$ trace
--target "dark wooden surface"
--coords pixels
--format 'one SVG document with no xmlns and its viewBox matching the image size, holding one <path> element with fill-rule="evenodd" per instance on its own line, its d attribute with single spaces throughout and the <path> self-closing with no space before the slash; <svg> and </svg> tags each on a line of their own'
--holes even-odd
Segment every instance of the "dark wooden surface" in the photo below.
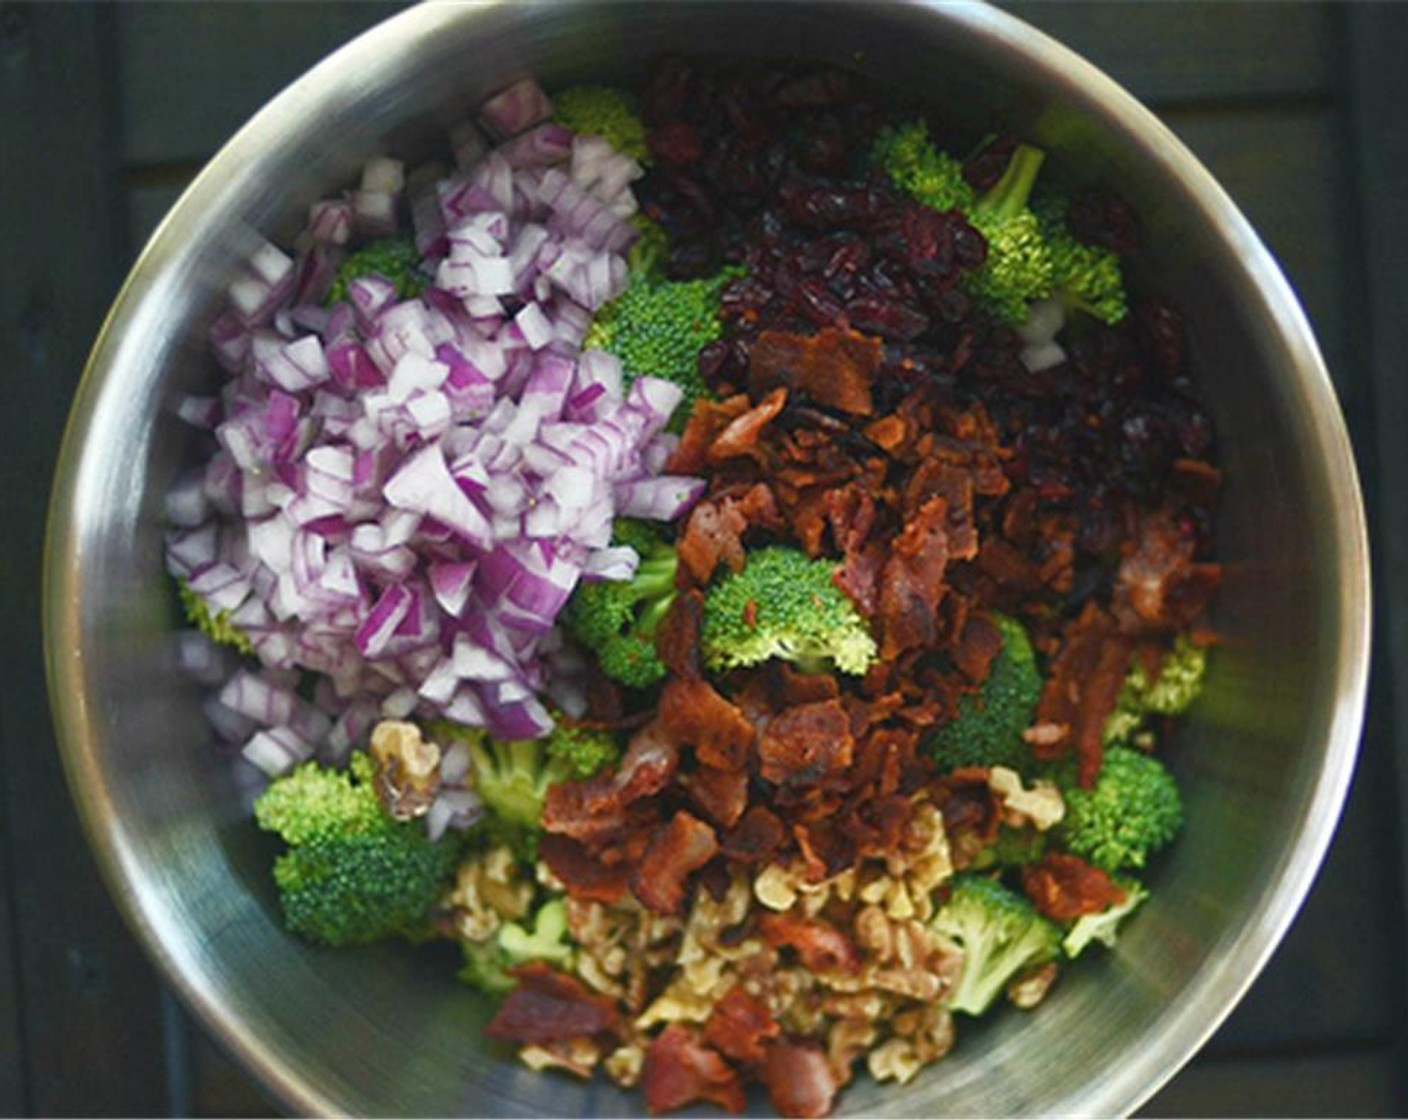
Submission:
<svg viewBox="0 0 1408 1120">
<path fill-rule="evenodd" d="M 44 701 L 37 598 L 44 500 L 68 402 L 104 311 L 143 240 L 198 167 L 267 98 L 327 52 L 398 7 L 388 3 L 40 5 L 0 4 L 0 210 L 6 266 L 0 270 L 0 359 L 9 394 L 0 435 L 0 1115 L 271 1115 L 273 1106 L 167 994 L 109 903 L 70 809 Z M 1408 182 L 1408 6 L 1375 5 L 1175 3 L 1012 3 L 1008 7 L 1093 60 L 1158 112 L 1211 167 L 1277 254 L 1315 323 L 1352 431 L 1371 513 L 1377 584 L 1376 664 L 1363 757 L 1341 831 L 1310 900 L 1271 965 L 1210 1044 L 1145 1110 L 1151 1115 L 1386 1116 L 1408 1112 L 1402 805 L 1408 803 L 1403 712 L 1408 712 L 1408 337 L 1408 211 L 1400 202 Z"/>
</svg>

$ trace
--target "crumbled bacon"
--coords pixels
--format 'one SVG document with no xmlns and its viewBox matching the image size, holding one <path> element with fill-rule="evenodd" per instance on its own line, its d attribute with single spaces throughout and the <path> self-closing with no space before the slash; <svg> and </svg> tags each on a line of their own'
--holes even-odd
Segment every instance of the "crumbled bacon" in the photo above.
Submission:
<svg viewBox="0 0 1408 1120">
<path fill-rule="evenodd" d="M 709 820 L 721 828 L 730 828 L 740 820 L 748 805 L 748 775 L 744 769 L 732 770 L 718 769 L 712 766 L 702 766 L 682 778 L 682 783 L 689 796 Z"/>
<path fill-rule="evenodd" d="M 787 1039 L 773 1042 L 769 1046 L 761 1077 L 768 1090 L 771 1101 L 779 1116 L 807 1118 L 823 1117 L 829 1113 L 840 1085 L 835 1072 L 820 1045 L 810 1040 Z"/>
<path fill-rule="evenodd" d="M 701 397 L 696 400 L 677 447 L 665 465 L 665 470 L 671 474 L 703 475 L 709 468 L 708 453 L 716 438 L 735 419 L 747 411 L 750 405 L 746 394 L 739 394 L 724 401 L 717 402 Z"/>
<path fill-rule="evenodd" d="M 685 897 L 685 884 L 690 874 L 703 866 L 718 852 L 719 845 L 713 828 L 705 822 L 685 811 L 678 811 L 668 825 L 656 830 L 631 878 L 631 888 L 636 897 L 650 910 L 663 914 L 680 913 Z"/>
<path fill-rule="evenodd" d="M 679 592 L 672 601 L 656 632 L 655 645 L 657 655 L 668 671 L 678 677 L 695 678 L 700 676 L 699 657 L 699 636 L 702 625 L 703 593 L 696 588 Z"/>
<path fill-rule="evenodd" d="M 765 1059 L 767 1051 L 766 1043 L 780 1035 L 780 1027 L 765 1004 L 749 994 L 741 984 L 731 989 L 716 1003 L 705 1025 L 704 1038 L 728 1058 L 745 1063 L 758 1063 Z"/>
<path fill-rule="evenodd" d="M 867 416 L 873 413 L 871 386 L 883 360 L 883 347 L 880 339 L 828 326 L 811 337 L 777 331 L 762 331 L 751 347 L 749 367 L 750 388 L 756 396 L 780 386 L 798 390 L 820 405 L 856 415 Z"/>
<path fill-rule="evenodd" d="M 730 458 L 755 455 L 760 437 L 768 424 L 778 416 L 787 401 L 787 389 L 778 388 L 769 394 L 757 405 L 732 420 L 715 439 L 708 449 L 709 462 L 716 464 Z"/>
<path fill-rule="evenodd" d="M 730 860 L 746 864 L 761 863 L 771 859 L 787 840 L 787 833 L 777 815 L 763 805 L 755 804 L 747 809 L 738 824 L 724 835 L 721 845 L 722 853 Z"/>
<path fill-rule="evenodd" d="M 608 864 L 592 855 L 584 845 L 568 837 L 548 832 L 539 837 L 538 856 L 572 896 L 583 900 L 613 903 L 624 897 L 628 887 L 628 868 L 622 863 Z"/>
<path fill-rule="evenodd" d="M 1022 869 L 1022 888 L 1039 911 L 1053 920 L 1065 922 L 1086 914 L 1098 913 L 1124 901 L 1127 893 L 1105 871 L 1090 865 L 1076 856 L 1049 851 L 1039 862 Z"/>
<path fill-rule="evenodd" d="M 687 575 L 700 586 L 707 584 L 721 562 L 734 572 L 740 571 L 746 562 L 741 537 L 748 526 L 746 519 L 735 503 L 706 500 L 699 501 L 691 512 L 677 545 L 678 560 Z"/>
<path fill-rule="evenodd" d="M 936 635 L 935 613 L 945 588 L 944 577 L 948 559 L 946 525 L 947 503 L 942 497 L 929 499 L 920 507 L 892 544 L 890 556 L 882 571 L 877 618 L 880 630 L 880 657 L 890 661 L 904 651 L 929 645 Z"/>
<path fill-rule="evenodd" d="M 770 720 L 760 734 L 758 748 L 761 776 L 778 785 L 812 784 L 849 766 L 852 760 L 854 744 L 847 715 L 838 700 L 800 704 L 785 709 Z"/>
<path fill-rule="evenodd" d="M 661 693 L 658 718 L 663 733 L 679 743 L 693 746 L 696 758 L 701 764 L 727 770 L 743 766 L 754 737 L 753 726 L 739 708 L 724 698 L 707 682 L 700 678 L 675 678 L 668 682 Z"/>
<path fill-rule="evenodd" d="M 984 615 L 973 615 L 966 620 L 957 642 L 949 652 L 956 668 L 971 682 L 978 684 L 986 679 L 993 661 L 1002 650 L 1002 636 L 996 625 Z"/>
<path fill-rule="evenodd" d="M 1125 632 L 1137 634 L 1143 631 L 1174 632 L 1186 628 L 1203 612 L 1220 582 L 1221 570 L 1219 565 L 1194 562 L 1195 538 L 1167 509 L 1140 518 L 1137 538 L 1121 562 L 1112 601 L 1113 614 Z"/>
<path fill-rule="evenodd" d="M 531 961 L 512 970 L 518 986 L 505 998 L 484 1032 L 496 1040 L 521 1044 L 544 1044 L 620 1031 L 620 1014 L 613 999 L 591 992 L 580 980 L 558 971 L 543 961 Z"/>
<path fill-rule="evenodd" d="M 758 929 L 766 942 L 776 947 L 790 947 L 796 952 L 804 967 L 814 971 L 855 973 L 860 969 L 862 961 L 859 949 L 846 934 L 819 918 L 806 918 L 790 913 L 763 912 L 758 918 Z"/>
<path fill-rule="evenodd" d="M 656 1115 L 683 1107 L 696 1101 L 709 1101 L 735 1114 L 742 1111 L 745 1101 L 741 1082 L 737 1073 L 717 1051 L 701 1043 L 697 1030 L 680 1023 L 671 1023 L 646 1047 L 640 1082 L 649 1111 Z"/>
</svg>

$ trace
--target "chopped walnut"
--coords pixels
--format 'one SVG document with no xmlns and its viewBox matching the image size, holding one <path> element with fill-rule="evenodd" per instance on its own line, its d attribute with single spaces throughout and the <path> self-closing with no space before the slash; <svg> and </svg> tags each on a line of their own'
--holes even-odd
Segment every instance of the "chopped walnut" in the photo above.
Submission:
<svg viewBox="0 0 1408 1120">
<path fill-rule="evenodd" d="M 578 1038 L 548 1044 L 523 1046 L 519 1051 L 519 1058 L 526 1065 L 535 1070 L 554 1068 L 566 1070 L 582 1078 L 589 1078 L 601 1056 L 599 1047 L 589 1038 Z"/>
<path fill-rule="evenodd" d="M 637 1043 L 632 1043 L 618 1048 L 608 1055 L 603 1064 L 606 1073 L 619 1087 L 630 1088 L 638 1084 L 644 1060 L 644 1047 Z"/>
<path fill-rule="evenodd" d="M 1052 961 L 1025 970 L 1010 982 L 1006 990 L 1007 999 L 1015 1006 L 1023 1010 L 1029 1010 L 1037 1006 L 1045 997 L 1058 976 L 1059 969 L 1056 961 Z"/>
<path fill-rule="evenodd" d="M 844 1018 L 832 1024 L 827 1037 L 827 1056 L 833 1071 L 841 1083 L 847 1083 L 851 1079 L 854 1063 L 869 1050 L 874 1043 L 877 1035 L 877 1028 L 875 1022 L 866 1018 Z"/>
<path fill-rule="evenodd" d="M 1030 789 L 1024 787 L 1021 778 L 1015 771 L 1002 767 L 993 767 L 989 773 L 988 786 L 1002 800 L 1005 823 L 1013 827 L 1022 827 L 1029 823 L 1039 831 L 1045 832 L 1060 822 L 1065 815 L 1065 804 L 1059 789 L 1051 782 L 1038 779 Z"/>
<path fill-rule="evenodd" d="M 508 847 L 498 847 L 478 854 L 464 861 L 458 868 L 455 885 L 441 902 L 442 907 L 448 911 L 456 934 L 466 940 L 482 942 L 494 934 L 504 920 L 519 920 L 527 914 L 534 893 L 532 884 L 519 878 L 517 862 Z"/>
<path fill-rule="evenodd" d="M 434 801 L 440 787 L 441 750 L 435 743 L 424 740 L 416 725 L 404 721 L 384 720 L 376 725 L 371 735 L 369 752 L 375 766 L 373 783 L 378 798 L 389 813 L 398 820 L 409 820 L 424 815 Z"/>
</svg>

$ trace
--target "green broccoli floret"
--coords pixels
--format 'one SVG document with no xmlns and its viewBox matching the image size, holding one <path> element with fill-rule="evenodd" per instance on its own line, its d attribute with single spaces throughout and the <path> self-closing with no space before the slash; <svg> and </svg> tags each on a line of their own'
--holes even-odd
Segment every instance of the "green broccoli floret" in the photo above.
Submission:
<svg viewBox="0 0 1408 1120">
<path fill-rule="evenodd" d="M 255 653 L 249 637 L 230 621 L 231 611 L 225 610 L 213 614 L 209 606 L 199 594 L 191 590 L 186 581 L 182 580 L 177 583 L 178 594 L 188 621 L 216 643 L 230 646 L 240 653 L 250 657 Z"/>
<path fill-rule="evenodd" d="M 491 832 L 526 857 L 533 856 L 548 788 L 558 782 L 590 777 L 619 758 L 619 748 L 610 732 L 574 728 L 558 722 L 545 738 L 534 740 L 499 741 L 485 737 L 467 742 L 475 790 L 486 808 L 486 824 Z"/>
<path fill-rule="evenodd" d="M 877 645 L 862 614 L 834 582 L 835 562 L 824 558 L 810 559 L 798 549 L 775 546 L 749 552 L 744 570 L 724 576 L 705 596 L 699 646 L 705 666 L 715 672 L 755 665 L 775 658 L 794 662 L 807 671 L 833 668 L 854 675 L 864 674 L 877 658 Z"/>
<path fill-rule="evenodd" d="M 1031 828 L 1013 828 L 1003 823 L 999 828 L 996 838 L 978 852 L 969 866 L 974 870 L 1021 867 L 1039 860 L 1045 852 L 1047 844 L 1047 833 Z"/>
<path fill-rule="evenodd" d="M 388 238 L 373 242 L 350 255 L 337 271 L 325 302 L 328 307 L 347 298 L 349 285 L 353 280 L 370 275 L 378 275 L 392 283 L 395 287 L 398 299 L 405 300 L 419 296 L 428 285 L 429 279 L 422 270 L 420 254 L 411 240 L 402 238 Z"/>
<path fill-rule="evenodd" d="M 1070 200 L 1058 192 L 1047 192 L 1032 204 L 1050 256 L 1054 291 L 1066 309 L 1082 311 L 1111 324 L 1119 322 L 1127 314 L 1127 301 L 1119 256 L 1113 250 L 1084 243 L 1073 236 L 1065 222 Z"/>
<path fill-rule="evenodd" d="M 1129 743 L 1145 725 L 1150 715 L 1170 716 L 1184 713 L 1201 692 L 1207 667 L 1207 649 L 1195 644 L 1185 635 L 1179 635 L 1161 663 L 1157 678 L 1151 682 L 1140 658 L 1135 658 L 1117 699 L 1116 704 L 1103 729 L 1103 742 L 1108 746 L 1118 743 Z"/>
<path fill-rule="evenodd" d="M 262 829 L 279 834 L 290 847 L 276 859 L 272 874 L 280 893 L 287 927 L 309 939 L 332 946 L 364 944 L 399 935 L 411 937 L 422 931 L 429 911 L 452 874 L 461 849 L 457 836 L 446 836 L 432 843 L 422 822 L 398 822 L 383 810 L 372 785 L 374 764 L 366 752 L 354 752 L 347 770 L 333 770 L 310 760 L 272 783 L 255 803 L 255 819 Z"/>
<path fill-rule="evenodd" d="M 663 263 L 667 258 L 669 242 L 667 233 L 660 224 L 642 212 L 638 212 L 629 219 L 639 236 L 627 252 L 628 273 L 632 277 L 643 277 L 652 281 L 663 280 Z"/>
<path fill-rule="evenodd" d="M 938 210 L 971 210 L 976 200 L 975 192 L 963 177 L 961 162 L 936 147 L 930 140 L 926 122 L 918 120 L 900 126 L 884 128 L 876 139 L 872 152 L 872 162 L 885 171 L 897 187 L 925 206 Z"/>
<path fill-rule="evenodd" d="M 1021 622 L 995 613 L 991 618 L 1001 632 L 1002 646 L 978 691 L 961 696 L 956 717 L 935 732 L 927 744 L 935 760 L 944 771 L 967 767 L 1005 766 L 1026 777 L 1033 773 L 1033 756 L 1022 735 L 1033 723 L 1043 684 L 1031 643 Z"/>
<path fill-rule="evenodd" d="M 1026 321 L 1030 302 L 1051 294 L 1054 280 L 1052 256 L 1037 217 L 1027 205 L 1036 177 L 1045 158 L 1044 151 L 1019 143 L 1003 175 L 991 189 L 982 195 L 968 213 L 969 222 L 985 237 L 989 250 L 983 266 L 963 279 L 967 292 L 984 303 L 999 319 L 1015 325 Z"/>
<path fill-rule="evenodd" d="M 633 688 L 647 688 L 663 679 L 667 671 L 655 651 L 654 634 L 674 599 L 678 560 L 674 548 L 645 523 L 621 520 L 613 527 L 613 543 L 633 547 L 641 559 L 635 575 L 629 580 L 580 583 L 564 609 L 562 617 L 568 633 L 597 655 L 602 670 L 610 677 Z"/>
<path fill-rule="evenodd" d="M 1158 759 L 1131 748 L 1115 747 L 1107 750 L 1093 788 L 1085 790 L 1075 785 L 1064 790 L 1066 813 L 1057 830 L 1067 850 L 1108 871 L 1144 866 L 1149 856 L 1172 841 L 1183 824 L 1182 800 L 1175 779 Z"/>
<path fill-rule="evenodd" d="M 545 960 L 563 967 L 570 966 L 574 950 L 567 936 L 568 924 L 565 902 L 558 896 L 540 906 L 530 929 L 528 925 L 512 922 L 503 923 L 492 936 L 482 942 L 462 941 L 464 964 L 457 976 L 461 981 L 491 995 L 501 995 L 512 989 L 516 982 L 508 970 L 532 960 Z"/>
<path fill-rule="evenodd" d="M 619 88 L 596 85 L 579 85 L 562 90 L 552 98 L 555 121 L 580 135 L 602 137 L 618 152 L 648 166 L 651 162 L 646 130 L 633 95 Z"/>
<path fill-rule="evenodd" d="M 726 285 L 744 273 L 732 266 L 712 277 L 680 281 L 658 280 L 645 273 L 634 274 L 625 291 L 596 314 L 584 338 L 582 349 L 600 348 L 620 358 L 627 385 L 637 377 L 650 376 L 672 381 L 684 390 L 684 397 L 672 416 L 672 430 L 678 430 L 689 416 L 695 400 L 711 395 L 698 370 L 698 357 L 703 348 L 721 337 L 723 328 L 719 317 L 721 292 Z"/>
<path fill-rule="evenodd" d="M 932 929 L 960 944 L 964 954 L 963 970 L 948 1003 L 951 1010 L 976 1016 L 982 1014 L 1021 970 L 1058 957 L 1062 930 L 1039 913 L 1029 900 L 990 878 L 966 871 L 953 877 L 950 897 L 932 920 Z"/>
<path fill-rule="evenodd" d="M 1078 957 L 1092 941 L 1098 941 L 1110 948 L 1114 946 L 1124 919 L 1148 898 L 1150 892 L 1134 879 L 1124 876 L 1115 876 L 1113 881 L 1125 891 L 1125 900 L 1097 913 L 1082 915 L 1074 921 L 1063 940 L 1062 947 L 1066 956 L 1072 958 Z"/>
</svg>

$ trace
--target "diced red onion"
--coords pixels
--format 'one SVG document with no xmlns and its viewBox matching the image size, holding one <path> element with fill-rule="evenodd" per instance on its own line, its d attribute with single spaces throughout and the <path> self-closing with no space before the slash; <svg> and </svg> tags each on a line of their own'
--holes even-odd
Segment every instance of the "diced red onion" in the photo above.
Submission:
<svg viewBox="0 0 1408 1120">
<path fill-rule="evenodd" d="M 491 133 L 499 139 L 506 139 L 517 135 L 552 116 L 552 104 L 534 78 L 523 78 L 486 101 L 479 108 L 480 119 Z"/>
</svg>

